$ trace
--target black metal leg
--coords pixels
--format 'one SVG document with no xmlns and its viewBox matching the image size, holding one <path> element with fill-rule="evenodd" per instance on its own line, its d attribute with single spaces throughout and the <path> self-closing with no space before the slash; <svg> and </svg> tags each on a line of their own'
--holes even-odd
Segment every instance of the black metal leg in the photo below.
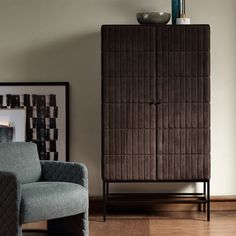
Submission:
<svg viewBox="0 0 236 236">
<path fill-rule="evenodd" d="M 203 188 L 202 195 L 201 199 L 205 201 L 207 200 L 206 195 L 206 182 L 202 182 L 203 184 Z M 198 206 L 198 211 L 202 211 L 202 209 L 205 213 L 206 209 L 206 202 L 202 203 L 201 202 Z"/>
<path fill-rule="evenodd" d="M 208 180 L 207 183 L 207 221 L 210 221 L 210 180 Z"/>
<path fill-rule="evenodd" d="M 203 182 L 203 190 L 204 200 L 206 200 L 206 182 Z M 206 203 L 203 203 L 203 210 L 205 213 L 206 209 Z"/>
<path fill-rule="evenodd" d="M 108 199 L 109 193 L 109 182 L 107 182 L 106 185 L 106 196 Z"/>
<path fill-rule="evenodd" d="M 103 220 L 105 223 L 106 219 L 106 199 L 107 201 L 106 196 L 106 184 L 104 180 L 103 183 Z"/>
<path fill-rule="evenodd" d="M 204 212 L 207 211 L 207 221 L 210 221 L 210 180 L 206 180 L 208 181 L 203 182 L 203 193 L 196 193 L 196 195 L 197 195 L 202 196 L 199 198 L 203 200 L 206 202 L 200 203 L 199 204 L 199 209 L 201 212 L 202 205 L 203 203 L 203 208 Z M 109 182 L 103 181 L 103 220 L 105 223 L 106 219 L 107 204 L 109 200 Z M 185 196 L 186 194 L 191 195 L 195 195 L 195 194 L 194 194 L 186 193 Z M 179 194 L 180 195 L 184 195 L 183 194 Z M 178 194 L 176 193 L 177 196 Z"/>
<path fill-rule="evenodd" d="M 200 202 L 198 205 L 198 211 L 200 212 L 202 210 L 201 206 L 202 206 Z"/>
</svg>

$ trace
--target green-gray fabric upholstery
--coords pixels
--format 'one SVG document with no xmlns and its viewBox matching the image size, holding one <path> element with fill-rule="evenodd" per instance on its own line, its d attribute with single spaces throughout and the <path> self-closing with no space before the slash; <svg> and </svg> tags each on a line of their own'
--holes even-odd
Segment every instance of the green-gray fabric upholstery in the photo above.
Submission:
<svg viewBox="0 0 236 236">
<path fill-rule="evenodd" d="M 87 169 L 83 164 L 49 161 L 40 161 L 38 156 L 36 144 L 30 143 L 25 143 L 12 143 L 0 144 L 0 236 L 22 236 L 21 224 L 43 220 L 48 220 L 48 224 L 49 230 L 62 232 L 68 236 L 88 236 L 88 178 Z"/>
<path fill-rule="evenodd" d="M 42 180 L 45 181 L 53 181 L 70 182 L 82 185 L 86 188 L 88 188 L 88 177 L 86 167 L 84 164 L 80 163 L 57 162 L 45 161 L 41 161 L 42 171 Z"/>
<path fill-rule="evenodd" d="M 87 190 L 80 185 L 71 183 L 55 182 L 38 182 L 34 183 L 23 184 L 21 187 L 22 202 L 21 203 L 21 215 L 20 217 L 21 223 L 25 223 L 47 219 L 59 218 L 70 215 L 74 215 L 82 213 L 86 211 L 88 203 L 87 200 Z"/>
<path fill-rule="evenodd" d="M 19 213 L 21 196 L 20 193 L 20 186 L 18 181 L 15 175 L 11 173 L 7 172 L 0 171 L 0 236 L 21 236 L 21 230 L 19 224 Z"/>
<path fill-rule="evenodd" d="M 41 176 L 41 166 L 40 164 L 36 145 L 32 143 L 24 143 L 21 142 L 17 143 L 1 143 L 0 146 L 0 164 L 0 171 L 8 171 L 14 173 L 17 177 L 18 180 L 21 184 L 34 182 L 39 180 Z"/>
</svg>

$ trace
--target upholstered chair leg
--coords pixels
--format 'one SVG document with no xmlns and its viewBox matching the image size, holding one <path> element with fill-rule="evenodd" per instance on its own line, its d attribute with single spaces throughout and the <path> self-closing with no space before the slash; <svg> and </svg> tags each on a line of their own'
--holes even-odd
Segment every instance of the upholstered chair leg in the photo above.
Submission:
<svg viewBox="0 0 236 236">
<path fill-rule="evenodd" d="M 67 236 L 87 236 L 89 235 L 88 222 L 88 214 L 86 213 L 76 215 L 57 219 L 48 220 L 48 232 Z"/>
</svg>

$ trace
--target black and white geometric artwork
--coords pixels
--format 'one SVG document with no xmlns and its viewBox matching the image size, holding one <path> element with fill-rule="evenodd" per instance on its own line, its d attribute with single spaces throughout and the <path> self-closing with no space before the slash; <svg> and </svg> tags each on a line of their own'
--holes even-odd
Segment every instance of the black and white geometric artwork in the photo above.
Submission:
<svg viewBox="0 0 236 236">
<path fill-rule="evenodd" d="M 34 84 L 21 84 L 4 86 L 0 84 L 0 109 L 9 109 L 24 108 L 26 111 L 26 119 L 25 123 L 26 125 L 25 142 L 33 142 L 37 144 L 39 155 L 41 160 L 58 160 L 65 161 L 69 159 L 68 152 L 68 117 L 67 99 L 68 93 L 68 83 L 56 83 L 44 84 L 40 83 Z"/>
</svg>

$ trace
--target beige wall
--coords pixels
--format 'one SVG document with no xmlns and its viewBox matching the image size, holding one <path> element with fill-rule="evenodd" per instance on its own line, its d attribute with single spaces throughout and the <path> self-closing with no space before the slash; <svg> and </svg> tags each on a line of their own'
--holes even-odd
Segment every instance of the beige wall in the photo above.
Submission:
<svg viewBox="0 0 236 236">
<path fill-rule="evenodd" d="M 88 166 L 90 182 L 90 195 L 101 195 L 100 152 L 100 103 L 101 97 L 100 88 L 100 25 L 105 24 L 117 24 L 136 23 L 135 14 L 139 11 L 170 11 L 170 0 L 54 0 L 0 0 L 0 82 L 21 81 L 69 81 L 71 85 L 71 140 L 70 144 L 72 161 L 84 162 Z M 212 159 L 212 195 L 236 195 L 236 79 L 236 29 L 235 25 L 236 11 L 236 0 L 187 0 L 187 13 L 191 18 L 192 23 L 207 23 L 211 24 L 212 40 L 212 57 L 211 61 L 212 69 Z M 159 188 L 167 190 L 186 190 L 186 185 L 177 184 L 173 186 L 162 184 L 157 186 L 152 184 L 149 186 L 137 185 L 137 187 L 122 185 L 118 189 L 137 189 L 149 191 Z M 193 184 L 190 188 L 194 188 Z"/>
</svg>

